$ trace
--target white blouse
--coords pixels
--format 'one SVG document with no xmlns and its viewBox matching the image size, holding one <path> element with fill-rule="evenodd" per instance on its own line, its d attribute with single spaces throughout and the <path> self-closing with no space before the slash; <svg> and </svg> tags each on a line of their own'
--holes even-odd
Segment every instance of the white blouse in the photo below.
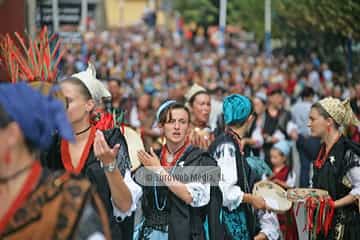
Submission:
<svg viewBox="0 0 360 240">
<path fill-rule="evenodd" d="M 205 184 L 197 182 L 186 183 L 185 185 L 192 197 L 192 202 L 189 204 L 193 207 L 200 207 L 204 206 L 208 204 L 210 200 L 210 183 L 205 183 Z"/>
<path fill-rule="evenodd" d="M 290 188 L 294 188 L 296 183 L 296 174 L 294 170 L 290 171 L 292 172 L 289 172 L 286 182 L 286 183 Z"/>
<path fill-rule="evenodd" d="M 260 229 L 261 227 L 260 233 L 264 233 L 266 236 L 268 240 L 278 240 L 280 236 L 280 227 L 276 214 L 272 212 L 260 210 L 257 213 L 260 223 Z"/>
</svg>

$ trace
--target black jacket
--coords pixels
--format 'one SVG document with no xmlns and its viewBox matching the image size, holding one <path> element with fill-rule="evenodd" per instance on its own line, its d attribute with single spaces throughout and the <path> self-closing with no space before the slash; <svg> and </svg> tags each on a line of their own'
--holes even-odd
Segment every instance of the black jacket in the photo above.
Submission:
<svg viewBox="0 0 360 240">
<path fill-rule="evenodd" d="M 104 172 L 95 156 L 92 147 L 84 167 L 81 172 L 81 174 L 87 177 L 92 184 L 96 186 L 96 189 L 104 203 L 109 218 L 109 222 L 112 233 L 112 239 L 128 240 L 132 240 L 133 230 L 133 216 L 125 218 L 124 221 L 120 222 L 113 216 L 113 209 L 111 201 L 111 192 Z M 118 167 L 122 175 L 124 176 L 126 170 L 130 168 L 130 163 L 127 144 L 125 139 L 118 128 L 104 131 L 104 135 L 110 147 L 112 147 L 119 143 L 121 147 L 118 154 Z M 64 167 L 61 158 L 60 146 L 61 140 L 58 136 L 55 136 L 49 151 L 43 153 L 41 157 L 42 165 L 52 171 L 60 170 L 64 170 Z"/>
<path fill-rule="evenodd" d="M 157 199 L 161 208 L 166 198 L 166 204 L 164 210 L 160 211 L 156 208 L 155 197 L 155 191 L 153 186 L 149 187 L 143 187 L 143 195 L 142 208 L 145 219 L 144 226 L 156 229 L 162 225 L 168 225 L 168 232 L 169 240 L 205 239 L 203 224 L 210 206 L 200 207 L 199 208 L 188 205 L 165 187 L 157 187 Z M 187 168 L 184 171 L 181 165 L 185 167 L 192 166 L 214 166 L 219 172 L 214 159 L 212 159 L 208 153 L 196 147 L 190 146 L 186 150 L 181 158 L 177 162 L 176 167 L 173 173 L 174 176 L 192 176 L 204 174 L 206 172 L 202 172 L 202 168 Z M 181 180 L 183 183 L 192 182 L 190 178 Z M 160 218 L 164 220 L 150 221 L 155 218 Z M 210 214 L 212 219 L 215 214 Z M 183 161 L 183 165 L 179 164 Z"/>
<path fill-rule="evenodd" d="M 348 195 L 351 190 L 351 186 L 344 185 L 344 177 L 351 168 L 360 166 L 360 146 L 357 144 L 342 136 L 334 145 L 330 151 L 328 157 L 321 168 L 314 167 L 313 186 L 316 188 L 327 190 L 329 194 L 334 201 L 340 199 L 345 196 Z M 336 231 L 335 225 L 340 224 L 344 226 L 344 235 L 342 239 L 353 240 L 358 239 L 360 234 L 360 215 L 358 206 L 355 204 L 351 204 L 344 207 L 336 209 L 332 227 L 329 234 L 326 238 L 320 234 L 319 239 L 336 239 Z"/>
</svg>

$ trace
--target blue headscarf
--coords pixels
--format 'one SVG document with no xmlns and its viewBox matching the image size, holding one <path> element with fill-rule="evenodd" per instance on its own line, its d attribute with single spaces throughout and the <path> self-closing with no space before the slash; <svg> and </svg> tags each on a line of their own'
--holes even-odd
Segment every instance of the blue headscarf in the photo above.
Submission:
<svg viewBox="0 0 360 240">
<path fill-rule="evenodd" d="M 288 157 L 290 153 L 291 147 L 291 142 L 284 140 L 282 140 L 278 142 L 272 147 L 279 150 L 284 156 Z"/>
<path fill-rule="evenodd" d="M 50 146 L 53 134 L 57 131 L 61 137 L 72 142 L 74 139 L 73 131 L 70 124 L 66 116 L 63 104 L 59 101 L 50 96 L 44 96 L 39 92 L 33 89 L 25 83 L 17 83 L 15 84 L 0 84 L 0 104 L 8 115 L 19 125 L 25 137 L 38 149 L 43 150 Z"/>
<path fill-rule="evenodd" d="M 165 110 L 171 105 L 177 102 L 174 100 L 168 100 L 166 101 L 162 104 L 160 106 L 157 111 L 156 116 L 157 122 L 159 122 L 161 113 Z"/>
<path fill-rule="evenodd" d="M 252 106 L 250 99 L 244 96 L 237 94 L 233 94 L 228 96 L 224 99 L 223 106 L 224 120 L 226 125 L 231 124 L 240 123 L 246 120 L 249 116 L 251 114 Z"/>
</svg>

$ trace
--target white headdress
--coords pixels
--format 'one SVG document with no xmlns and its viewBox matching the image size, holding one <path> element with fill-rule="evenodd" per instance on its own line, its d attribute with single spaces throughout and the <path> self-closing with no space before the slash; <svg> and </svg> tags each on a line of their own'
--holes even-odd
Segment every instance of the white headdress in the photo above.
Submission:
<svg viewBox="0 0 360 240">
<path fill-rule="evenodd" d="M 93 100 L 97 102 L 101 102 L 102 98 L 106 98 L 111 97 L 110 93 L 101 81 L 99 81 L 96 77 L 96 70 L 93 64 L 89 62 L 88 64 L 88 68 L 86 70 L 72 75 L 72 77 L 78 78 L 87 88 L 89 91 Z"/>
</svg>

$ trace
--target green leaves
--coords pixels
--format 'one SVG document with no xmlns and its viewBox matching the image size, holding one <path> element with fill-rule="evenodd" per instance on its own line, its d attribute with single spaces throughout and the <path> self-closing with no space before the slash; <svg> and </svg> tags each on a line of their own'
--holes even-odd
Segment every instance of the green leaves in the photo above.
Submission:
<svg viewBox="0 0 360 240">
<path fill-rule="evenodd" d="M 319 32 L 329 32 L 340 35 L 344 37 L 351 37 L 354 39 L 360 39 L 360 1 L 354 0 L 279 0 L 272 0 L 272 28 L 274 37 L 282 37 L 296 30 L 305 31 L 309 29 Z M 227 24 L 240 26 L 249 31 L 255 32 L 258 40 L 262 41 L 264 34 L 264 0 L 227 0 Z M 203 26 L 218 25 L 219 0 L 174 0 L 174 8 L 180 12 L 187 23 L 194 22 Z"/>
<path fill-rule="evenodd" d="M 197 1 L 189 0 L 175 0 L 174 3 L 174 8 L 179 11 L 184 18 L 187 23 L 194 22 L 195 22 L 201 25 L 208 26 L 213 24 L 217 22 L 218 21 L 216 17 L 218 13 L 218 9 L 213 3 L 211 0 L 195 0 Z"/>
<path fill-rule="evenodd" d="M 291 27 L 304 28 L 308 28 L 310 27 L 319 32 L 329 32 L 340 35 L 344 37 L 351 37 L 354 39 L 360 39 L 360 26 L 358 23 L 360 19 L 360 2 L 353 0 L 344 0 L 340 1 L 336 0 L 300 0 L 294 1 L 284 0 L 280 0 L 279 14 L 285 18 Z"/>
</svg>

